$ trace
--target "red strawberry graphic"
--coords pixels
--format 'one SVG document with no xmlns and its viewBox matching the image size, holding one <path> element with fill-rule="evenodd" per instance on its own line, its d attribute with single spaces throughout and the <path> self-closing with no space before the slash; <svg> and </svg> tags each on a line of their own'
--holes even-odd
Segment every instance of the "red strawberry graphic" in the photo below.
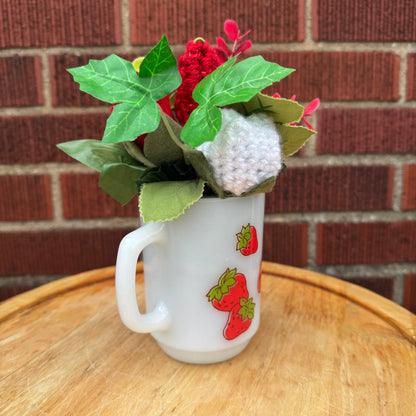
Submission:
<svg viewBox="0 0 416 416">
<path fill-rule="evenodd" d="M 245 276 L 241 273 L 237 273 L 237 269 L 235 268 L 231 270 L 228 267 L 219 279 L 218 284 L 212 288 L 208 293 L 207 296 L 209 300 L 216 309 L 223 311 L 230 311 L 234 305 L 239 304 L 241 298 L 248 298 L 248 293 Z"/>
<path fill-rule="evenodd" d="M 237 243 L 236 250 L 241 252 L 244 256 L 248 256 L 255 253 L 258 248 L 258 242 L 256 228 L 249 223 L 247 226 L 243 226 L 241 230 L 237 235 Z"/>
<path fill-rule="evenodd" d="M 240 303 L 235 305 L 232 309 L 229 314 L 228 320 L 223 332 L 224 336 L 227 340 L 231 340 L 235 338 L 245 331 L 249 328 L 254 317 L 254 313 L 255 303 L 252 302 L 253 298 L 241 298 Z"/>
</svg>

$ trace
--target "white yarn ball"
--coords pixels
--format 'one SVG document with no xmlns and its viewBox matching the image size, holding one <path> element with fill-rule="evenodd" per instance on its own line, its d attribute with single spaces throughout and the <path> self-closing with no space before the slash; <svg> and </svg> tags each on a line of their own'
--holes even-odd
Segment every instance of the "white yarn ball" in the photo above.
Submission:
<svg viewBox="0 0 416 416">
<path fill-rule="evenodd" d="M 204 143 L 196 148 L 203 152 L 213 169 L 215 179 L 222 189 L 238 196 L 250 190 L 265 180 L 278 174 L 282 167 L 282 152 L 279 133 L 275 127 L 273 119 L 264 113 L 260 113 L 245 117 L 233 109 L 222 108 L 222 125 L 220 130 L 213 141 Z"/>
</svg>

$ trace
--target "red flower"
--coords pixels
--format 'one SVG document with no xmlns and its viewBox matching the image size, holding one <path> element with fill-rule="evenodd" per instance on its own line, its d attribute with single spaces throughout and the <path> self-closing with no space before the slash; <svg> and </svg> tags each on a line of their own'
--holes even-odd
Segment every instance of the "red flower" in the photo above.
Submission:
<svg viewBox="0 0 416 416">
<path fill-rule="evenodd" d="M 318 98 L 314 98 L 304 109 L 303 114 L 301 119 L 306 125 L 309 129 L 313 130 L 313 126 L 304 118 L 312 116 L 312 113 L 316 111 L 318 108 L 320 104 L 320 99 Z M 277 98 L 281 98 L 280 94 L 279 93 L 275 93 L 274 95 L 273 93 L 273 97 Z M 296 95 L 294 95 L 289 99 L 293 101 L 296 99 Z M 292 125 L 296 125 L 296 123 L 292 123 Z"/>
<path fill-rule="evenodd" d="M 246 40 L 237 47 L 238 43 L 240 43 L 244 37 L 250 33 L 250 30 L 245 33 L 246 34 L 241 35 L 241 33 L 236 22 L 229 19 L 224 22 L 224 31 L 229 39 L 233 42 L 233 46 L 231 50 L 229 48 L 225 40 L 221 37 L 217 37 L 217 47 L 214 48 L 218 56 L 222 63 L 229 59 L 246 51 L 250 49 L 253 43 L 249 40 Z"/>
<path fill-rule="evenodd" d="M 182 82 L 177 90 L 175 102 L 175 109 L 176 117 L 180 124 L 184 125 L 188 119 L 191 113 L 198 105 L 192 98 L 192 94 L 194 89 L 199 82 L 210 73 L 216 69 L 221 63 L 214 49 L 210 47 L 209 42 L 199 38 L 194 41 L 188 41 L 185 53 L 179 59 L 178 64 L 178 68 L 182 78 Z"/>
<path fill-rule="evenodd" d="M 303 122 L 307 125 L 307 127 L 313 130 L 313 128 L 310 123 L 308 123 L 305 119 L 305 117 L 309 117 L 312 116 L 312 113 L 317 110 L 320 104 L 320 102 L 319 98 L 315 98 L 304 108 L 304 112 L 302 118 Z"/>
</svg>

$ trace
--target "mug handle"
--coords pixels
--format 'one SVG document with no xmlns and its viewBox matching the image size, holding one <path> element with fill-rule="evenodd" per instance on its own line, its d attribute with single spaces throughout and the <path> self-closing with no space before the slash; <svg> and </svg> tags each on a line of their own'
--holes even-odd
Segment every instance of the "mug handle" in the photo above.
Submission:
<svg viewBox="0 0 416 416">
<path fill-rule="evenodd" d="M 139 255 L 146 246 L 154 242 L 161 241 L 163 236 L 164 223 L 148 223 L 125 236 L 120 243 L 117 256 L 115 278 L 116 295 L 118 308 L 121 320 L 131 331 L 145 333 L 168 329 L 171 320 L 166 305 L 162 302 L 158 302 L 152 311 L 144 314 L 140 313 L 137 303 L 135 279 L 136 275 L 136 266 Z"/>
</svg>

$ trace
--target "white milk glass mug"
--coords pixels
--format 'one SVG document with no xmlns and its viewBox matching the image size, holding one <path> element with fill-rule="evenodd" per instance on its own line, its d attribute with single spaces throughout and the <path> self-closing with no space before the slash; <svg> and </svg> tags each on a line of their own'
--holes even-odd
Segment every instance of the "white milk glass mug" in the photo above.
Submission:
<svg viewBox="0 0 416 416">
<path fill-rule="evenodd" d="M 165 353 L 178 360 L 190 363 L 212 363 L 226 360 L 240 353 L 246 346 L 258 329 L 260 317 L 260 280 L 262 253 L 264 210 L 265 195 L 260 193 L 251 196 L 222 199 L 214 197 L 205 197 L 189 207 L 183 215 L 171 221 L 145 224 L 124 237 L 120 244 L 116 264 L 116 291 L 118 308 L 122 322 L 132 331 L 151 334 Z M 143 255 L 146 313 L 140 312 L 137 303 L 135 286 L 136 264 L 141 251 Z"/>
</svg>

